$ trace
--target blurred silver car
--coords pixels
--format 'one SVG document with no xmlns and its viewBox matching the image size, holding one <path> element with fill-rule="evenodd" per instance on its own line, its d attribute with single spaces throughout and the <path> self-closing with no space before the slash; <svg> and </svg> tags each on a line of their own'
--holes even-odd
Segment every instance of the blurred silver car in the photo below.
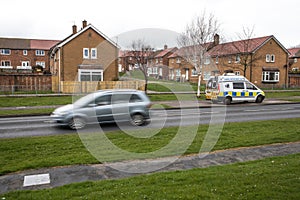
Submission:
<svg viewBox="0 0 300 200">
<path fill-rule="evenodd" d="M 144 124 L 150 118 L 149 111 L 151 104 L 150 100 L 144 92 L 136 90 L 102 90 L 89 94 L 79 99 L 72 104 L 67 105 L 57 108 L 51 115 L 52 121 L 62 125 L 68 126 L 72 129 L 79 129 L 84 128 L 87 124 L 102 123 L 117 122 L 130 121 L 134 125 L 139 126 Z"/>
</svg>

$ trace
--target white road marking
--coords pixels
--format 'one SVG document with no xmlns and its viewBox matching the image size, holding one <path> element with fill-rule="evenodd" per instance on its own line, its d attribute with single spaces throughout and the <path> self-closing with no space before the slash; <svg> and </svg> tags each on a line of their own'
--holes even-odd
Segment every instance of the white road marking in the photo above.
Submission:
<svg viewBox="0 0 300 200">
<path fill-rule="evenodd" d="M 50 174 L 48 173 L 46 174 L 42 174 L 34 175 L 24 176 L 24 180 L 23 187 L 39 185 L 46 184 L 50 184 Z"/>
</svg>

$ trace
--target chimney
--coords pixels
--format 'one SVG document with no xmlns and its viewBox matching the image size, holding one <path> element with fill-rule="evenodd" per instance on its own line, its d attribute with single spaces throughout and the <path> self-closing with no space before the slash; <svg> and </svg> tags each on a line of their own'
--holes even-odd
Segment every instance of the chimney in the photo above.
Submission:
<svg viewBox="0 0 300 200">
<path fill-rule="evenodd" d="M 216 34 L 214 36 L 214 46 L 218 45 L 219 43 L 219 36 L 220 35 Z"/>
<path fill-rule="evenodd" d="M 165 49 L 169 48 L 168 47 L 165 43 L 164 48 Z"/>
<path fill-rule="evenodd" d="M 78 26 L 74 25 L 73 24 L 72 29 L 73 34 L 76 34 L 77 32 L 77 27 Z"/>
<path fill-rule="evenodd" d="M 83 21 L 82 22 L 82 28 L 85 28 L 87 25 L 87 21 L 85 20 Z"/>
</svg>

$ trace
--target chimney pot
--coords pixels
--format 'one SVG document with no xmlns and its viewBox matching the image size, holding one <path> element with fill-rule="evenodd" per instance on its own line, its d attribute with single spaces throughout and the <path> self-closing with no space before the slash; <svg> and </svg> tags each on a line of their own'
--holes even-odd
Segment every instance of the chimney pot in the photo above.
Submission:
<svg viewBox="0 0 300 200">
<path fill-rule="evenodd" d="M 78 26 L 74 25 L 73 24 L 72 29 L 73 34 L 77 33 L 77 27 Z"/>
<path fill-rule="evenodd" d="M 82 24 L 82 25 L 84 29 L 87 25 L 87 21 L 85 20 L 81 22 L 83 23 Z"/>
</svg>

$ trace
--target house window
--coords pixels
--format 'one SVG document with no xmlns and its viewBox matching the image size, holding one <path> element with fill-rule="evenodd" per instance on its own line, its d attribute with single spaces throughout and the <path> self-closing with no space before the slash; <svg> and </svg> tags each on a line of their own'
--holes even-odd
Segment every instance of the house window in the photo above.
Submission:
<svg viewBox="0 0 300 200">
<path fill-rule="evenodd" d="M 297 63 L 297 58 L 294 58 L 294 63 Z"/>
<path fill-rule="evenodd" d="M 275 62 L 275 55 L 273 54 L 266 54 L 266 62 Z"/>
<path fill-rule="evenodd" d="M 25 67 L 30 66 L 30 62 L 28 61 L 22 61 L 22 67 Z"/>
<path fill-rule="evenodd" d="M 1 55 L 10 55 L 11 54 L 11 50 L 9 49 L 1 49 Z"/>
<path fill-rule="evenodd" d="M 178 69 L 176 71 L 176 77 L 180 77 L 181 75 L 181 71 L 182 70 Z"/>
<path fill-rule="evenodd" d="M 262 76 L 262 81 L 265 82 L 279 82 L 279 78 L 280 72 L 278 71 L 263 71 Z"/>
<path fill-rule="evenodd" d="M 193 68 L 191 74 L 191 76 L 198 76 L 198 70 L 195 68 Z"/>
<path fill-rule="evenodd" d="M 209 57 L 205 57 L 204 65 L 205 64 L 206 65 L 210 64 L 210 58 Z"/>
<path fill-rule="evenodd" d="M 273 53 L 271 56 L 271 62 L 275 62 L 275 55 Z"/>
<path fill-rule="evenodd" d="M 239 76 L 240 75 L 240 71 L 235 71 L 234 74 Z"/>
<path fill-rule="evenodd" d="M 218 64 L 219 63 L 219 59 L 217 55 L 215 63 Z"/>
<path fill-rule="evenodd" d="M 83 48 L 83 58 L 85 59 L 89 59 L 89 48 Z"/>
<path fill-rule="evenodd" d="M 230 64 L 232 61 L 232 59 L 230 55 L 228 58 L 228 63 Z"/>
<path fill-rule="evenodd" d="M 241 55 L 237 54 L 235 59 L 235 63 L 239 63 L 241 59 L 240 60 L 240 56 Z"/>
<path fill-rule="evenodd" d="M 23 50 L 23 55 L 28 55 L 28 54 L 27 50 Z"/>
<path fill-rule="evenodd" d="M 97 48 L 92 48 L 91 51 L 91 59 L 97 59 Z"/>
<path fill-rule="evenodd" d="M 6 60 L 2 60 L 1 62 L 1 66 L 11 66 L 11 65 L 10 61 Z"/>
<path fill-rule="evenodd" d="M 154 74 L 158 74 L 158 70 L 157 67 L 154 67 L 152 73 Z"/>
<path fill-rule="evenodd" d="M 36 64 L 38 66 L 43 66 L 41 67 L 45 68 L 45 62 L 39 61 L 37 61 Z"/>
<path fill-rule="evenodd" d="M 152 68 L 149 67 L 147 70 L 147 74 L 149 75 L 152 74 Z"/>
<path fill-rule="evenodd" d="M 181 63 L 181 59 L 179 58 L 177 58 L 176 61 L 176 63 Z"/>
<path fill-rule="evenodd" d="M 93 70 L 83 69 L 79 69 L 79 77 L 78 75 L 79 81 L 103 81 L 103 70 Z"/>
<path fill-rule="evenodd" d="M 36 55 L 39 56 L 44 56 L 45 55 L 45 51 L 43 50 L 36 50 Z"/>
</svg>

